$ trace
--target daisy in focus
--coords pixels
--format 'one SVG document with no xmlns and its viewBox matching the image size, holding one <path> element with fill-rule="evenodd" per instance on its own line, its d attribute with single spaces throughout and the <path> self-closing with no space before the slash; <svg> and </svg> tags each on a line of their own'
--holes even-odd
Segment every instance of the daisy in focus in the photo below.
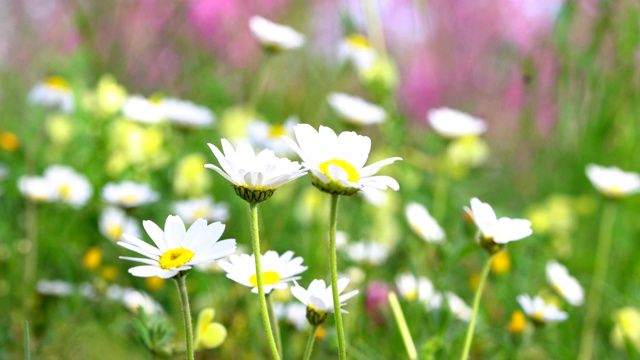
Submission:
<svg viewBox="0 0 640 360">
<path fill-rule="evenodd" d="M 360 98 L 341 93 L 330 93 L 327 99 L 328 102 L 331 107 L 341 119 L 348 123 L 356 125 L 369 125 L 378 124 L 384 121 L 386 117 L 386 113 L 383 108 L 368 102 Z"/>
<path fill-rule="evenodd" d="M 464 209 L 471 217 L 479 230 L 480 245 L 492 254 L 494 254 L 502 249 L 506 243 L 519 240 L 529 236 L 533 233 L 531 227 L 531 221 L 524 219 L 512 219 L 504 217 L 498 219 L 494 211 L 490 205 L 482 202 L 475 197 L 471 201 L 471 209 Z"/>
<path fill-rule="evenodd" d="M 640 174 L 633 172 L 626 172 L 617 167 L 604 167 L 590 163 L 586 168 L 586 174 L 593 186 L 603 195 L 610 198 L 620 198 L 640 192 Z"/>
<path fill-rule="evenodd" d="M 434 130 L 440 135 L 446 138 L 453 139 L 465 136 L 475 136 L 483 134 L 487 129 L 486 123 L 482 120 L 462 112 L 448 108 L 437 108 L 429 111 L 427 115 L 428 121 Z"/>
<path fill-rule="evenodd" d="M 297 142 L 285 137 L 286 140 L 303 161 L 303 165 L 312 173 L 312 184 L 321 190 L 336 195 L 353 195 L 359 191 L 369 188 L 384 190 L 388 188 L 399 191 L 399 185 L 396 180 L 388 176 L 373 176 L 384 166 L 402 159 L 399 156 L 382 160 L 367 166 L 364 166 L 368 158 L 371 147 L 371 139 L 365 136 L 358 135 L 354 132 L 342 132 L 339 136 L 330 128 L 321 125 L 318 131 L 308 124 L 298 124 L 294 129 Z"/>
<path fill-rule="evenodd" d="M 225 139 L 221 139 L 223 153 L 214 145 L 208 144 L 219 163 L 220 167 L 206 163 L 205 168 L 213 169 L 233 184 L 237 195 L 249 202 L 258 203 L 266 200 L 271 197 L 276 189 L 281 186 L 306 174 L 306 172 L 298 162 L 293 162 L 286 158 L 276 157 L 273 151 L 266 149 L 256 154 L 251 146 L 246 143 L 239 144 L 236 149 Z"/>
<path fill-rule="evenodd" d="M 307 318 L 312 325 L 317 326 L 323 323 L 326 319 L 328 313 L 334 313 L 335 311 L 333 300 L 332 289 L 331 285 L 327 286 L 324 280 L 315 279 L 309 285 L 307 289 L 303 288 L 294 281 L 295 286 L 290 289 L 294 297 L 307 306 Z M 342 294 L 349 284 L 349 280 L 345 278 L 338 279 L 338 287 L 339 299 L 339 309 L 343 314 L 348 312 L 342 308 L 346 303 L 346 301 L 358 294 L 359 290 L 355 290 Z"/>
<path fill-rule="evenodd" d="M 517 297 L 517 300 L 527 315 L 528 315 L 535 325 L 539 326 L 551 322 L 558 322 L 566 320 L 568 318 L 568 314 L 558 309 L 555 305 L 549 304 L 545 304 L 544 300 L 539 295 L 532 299 L 528 294 L 522 294 Z"/>
<path fill-rule="evenodd" d="M 188 223 L 192 223 L 199 218 L 202 218 L 209 221 L 226 221 L 229 216 L 229 209 L 226 203 L 215 203 L 213 198 L 210 196 L 205 196 L 200 198 L 181 201 L 177 201 L 172 204 L 172 211 L 173 211 Z"/>
<path fill-rule="evenodd" d="M 86 176 L 83 175 L 76 172 L 70 167 L 58 165 L 55 165 L 45 169 L 44 178 L 51 183 L 55 190 L 55 198 L 76 208 L 83 206 L 90 198 L 93 193 L 93 188 Z"/>
<path fill-rule="evenodd" d="M 299 257 L 293 258 L 294 254 L 293 251 L 288 251 L 281 255 L 274 251 L 268 251 L 260 257 L 264 290 L 265 294 L 269 294 L 273 289 L 282 290 L 288 288 L 288 282 L 301 278 L 297 275 L 307 270 L 307 266 L 302 266 L 303 258 Z M 253 293 L 258 294 L 256 270 L 254 255 L 240 254 L 242 255 L 233 255 L 229 257 L 228 261 L 219 261 L 218 264 L 227 274 L 227 278 L 247 287 L 251 287 Z"/>
<path fill-rule="evenodd" d="M 584 300 L 584 290 L 576 279 L 570 275 L 566 267 L 553 260 L 549 260 L 546 265 L 546 276 L 547 280 L 552 286 L 557 293 L 573 306 L 579 306 L 583 304 Z"/>
<path fill-rule="evenodd" d="M 197 127 L 201 128 L 211 126 L 215 120 L 215 117 L 211 110 L 203 106 L 195 104 L 189 101 L 173 98 L 164 98 L 159 101 L 158 105 L 162 117 L 177 125 L 188 128 Z"/>
<path fill-rule="evenodd" d="M 445 235 L 444 231 L 433 217 L 429 213 L 427 209 L 423 205 L 416 203 L 409 203 L 405 209 L 405 213 L 408 222 L 412 230 L 422 239 L 427 242 L 441 242 L 445 239 Z"/>
<path fill-rule="evenodd" d="M 29 102 L 49 108 L 59 110 L 65 113 L 71 113 L 74 109 L 74 96 L 70 85 L 63 77 L 53 76 L 38 84 L 29 92 L 28 97 Z"/>
<path fill-rule="evenodd" d="M 247 130 L 249 138 L 254 146 L 260 149 L 268 149 L 273 150 L 276 155 L 287 155 L 292 151 L 288 144 L 283 140 L 282 136 L 293 136 L 293 127 L 299 123 L 299 119 L 295 116 L 290 116 L 283 125 L 276 124 L 272 124 L 259 120 L 252 121 Z"/>
<path fill-rule="evenodd" d="M 206 264 L 233 254 L 237 248 L 235 239 L 219 240 L 226 226 L 218 221 L 207 225 L 207 221 L 203 219 L 198 219 L 186 230 L 184 223 L 180 217 L 170 215 L 167 219 L 163 230 L 151 220 L 143 221 L 143 226 L 156 247 L 128 234 L 123 234 L 124 240 L 116 243 L 121 246 L 145 256 L 147 258 L 121 257 L 119 258 L 139 262 L 145 264 L 128 269 L 130 274 L 139 277 L 149 277 L 156 276 L 163 279 L 174 277 L 183 271 L 189 271 L 194 265 Z"/>
<path fill-rule="evenodd" d="M 257 40 L 265 49 L 274 51 L 289 50 L 297 49 L 304 45 L 305 41 L 305 37 L 301 34 L 290 27 L 278 24 L 259 16 L 252 16 L 249 21 L 249 27 L 254 36 Z"/>
<path fill-rule="evenodd" d="M 157 201 L 159 198 L 159 194 L 151 189 L 147 184 L 128 181 L 124 181 L 119 183 L 107 183 L 102 191 L 102 198 L 109 204 L 121 206 L 125 208 L 131 208 L 143 205 Z"/>
<path fill-rule="evenodd" d="M 110 206 L 104 209 L 101 213 L 99 219 L 99 229 L 102 234 L 110 240 L 114 242 L 122 240 L 122 235 L 126 233 L 133 237 L 138 238 L 140 237 L 140 228 L 136 219 L 130 217 L 120 208 Z"/>
</svg>

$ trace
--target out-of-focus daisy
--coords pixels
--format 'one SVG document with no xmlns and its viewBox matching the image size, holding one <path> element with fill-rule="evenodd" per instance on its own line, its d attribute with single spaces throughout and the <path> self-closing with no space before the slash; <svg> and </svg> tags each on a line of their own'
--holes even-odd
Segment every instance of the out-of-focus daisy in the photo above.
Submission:
<svg viewBox="0 0 640 360">
<path fill-rule="evenodd" d="M 307 306 L 307 318 L 312 325 L 316 326 L 322 324 L 326 319 L 328 313 L 334 313 L 335 311 L 333 300 L 332 289 L 331 285 L 327 286 L 324 280 L 315 279 L 310 283 L 308 288 L 306 289 L 294 282 L 295 286 L 291 288 L 292 294 L 301 302 Z M 343 314 L 348 312 L 342 308 L 345 304 L 347 300 L 358 294 L 358 289 L 339 295 L 339 309 Z M 338 294 L 340 294 L 345 290 L 349 283 L 348 278 L 342 278 L 337 281 Z"/>
<path fill-rule="evenodd" d="M 107 298 L 113 301 L 122 302 L 123 305 L 133 313 L 138 313 L 139 308 L 142 308 L 146 314 L 161 313 L 163 312 L 161 305 L 156 302 L 149 294 L 133 288 L 124 288 L 114 284 L 108 287 L 106 293 Z"/>
<path fill-rule="evenodd" d="M 254 36 L 263 47 L 269 50 L 275 51 L 286 50 L 291 50 L 299 48 L 305 44 L 305 37 L 290 27 L 278 24 L 259 16 L 252 16 L 249 21 L 249 27 Z"/>
<path fill-rule="evenodd" d="M 250 140 L 257 148 L 273 150 L 276 155 L 286 155 L 292 151 L 286 142 L 282 138 L 282 136 L 293 136 L 293 127 L 299 123 L 299 119 L 293 115 L 287 119 L 283 125 L 271 124 L 258 120 L 254 120 L 248 127 L 248 135 Z"/>
<path fill-rule="evenodd" d="M 640 174 L 633 172 L 626 172 L 617 167 L 604 167 L 593 164 L 589 164 L 586 168 L 586 174 L 593 185 L 599 192 L 608 197 L 615 198 L 621 198 L 635 193 L 640 192 Z"/>
<path fill-rule="evenodd" d="M 37 282 L 36 289 L 39 294 L 46 295 L 61 297 L 65 297 L 70 295 L 74 293 L 75 289 L 75 285 L 66 281 L 60 280 L 52 280 L 42 279 Z"/>
<path fill-rule="evenodd" d="M 439 108 L 428 111 L 427 118 L 430 124 L 437 133 L 442 136 L 448 138 L 456 138 L 464 136 L 470 136 L 479 135 L 485 132 L 487 128 L 486 124 L 484 121 L 462 112 L 448 108 Z"/>
<path fill-rule="evenodd" d="M 400 295 L 409 301 L 419 300 L 424 303 L 428 302 L 431 297 L 435 294 L 435 288 L 429 279 L 425 277 L 417 277 L 409 273 L 404 273 L 397 276 L 395 283 Z"/>
<path fill-rule="evenodd" d="M 81 207 L 88 201 L 93 193 L 93 188 L 86 176 L 80 174 L 76 172 L 70 167 L 58 165 L 48 167 L 43 176 L 54 186 L 56 193 L 55 198 L 74 207 Z"/>
<path fill-rule="evenodd" d="M 504 217 L 498 219 L 494 211 L 490 205 L 482 202 L 475 197 L 471 201 L 471 210 L 466 209 L 473 219 L 480 232 L 480 244 L 492 254 L 503 249 L 505 243 L 522 239 L 532 234 L 531 225 L 531 221 L 524 219 L 512 219 Z"/>
<path fill-rule="evenodd" d="M 215 121 L 215 117 L 211 110 L 203 106 L 184 100 L 173 98 L 162 98 L 158 104 L 162 117 L 180 126 L 187 127 L 206 127 L 211 125 Z"/>
<path fill-rule="evenodd" d="M 398 182 L 389 176 L 374 176 L 382 167 L 401 159 L 399 156 L 382 160 L 365 167 L 364 165 L 368 158 L 371 146 L 371 139 L 365 136 L 358 135 L 354 132 L 342 132 L 339 136 L 330 128 L 321 125 L 318 132 L 309 124 L 299 124 L 293 128 L 298 143 L 289 138 L 285 138 L 289 144 L 303 160 L 303 165 L 312 172 L 312 184 L 323 191 L 333 194 L 352 195 L 365 188 L 374 188 L 383 190 L 389 187 L 396 191 L 400 188 Z"/>
<path fill-rule="evenodd" d="M 446 292 L 445 295 L 450 311 L 459 319 L 467 322 L 471 319 L 472 313 L 472 309 L 458 296 L 451 292 Z"/>
<path fill-rule="evenodd" d="M 302 331 L 308 328 L 309 323 L 306 317 L 307 311 L 307 307 L 299 302 L 294 302 L 286 303 L 276 302 L 274 305 L 274 311 L 277 318 L 286 321 L 295 327 L 297 331 Z"/>
<path fill-rule="evenodd" d="M 261 202 L 272 196 L 274 191 L 279 187 L 306 174 L 306 170 L 302 169 L 299 163 L 290 161 L 289 159 L 276 157 L 273 151 L 267 149 L 263 150 L 256 155 L 252 147 L 246 143 L 239 144 L 236 149 L 225 139 L 221 139 L 224 154 L 214 145 L 208 144 L 220 164 L 220 167 L 210 164 L 205 165 L 208 169 L 213 169 L 233 184 L 237 195 L 249 202 Z"/>
<path fill-rule="evenodd" d="M 211 221 L 226 221 L 229 216 L 229 212 L 228 205 L 224 203 L 214 203 L 214 198 L 210 196 L 206 196 L 201 198 L 181 201 L 177 201 L 172 204 L 172 208 L 174 212 L 188 223 L 193 223 L 196 219 L 201 218 Z"/>
<path fill-rule="evenodd" d="M 135 276 L 142 277 L 156 276 L 164 279 L 173 277 L 182 271 L 190 270 L 194 265 L 210 263 L 234 253 L 236 248 L 236 243 L 234 239 L 218 241 L 225 228 L 222 223 L 217 222 L 207 225 L 207 221 L 203 219 L 196 220 L 187 231 L 181 217 L 169 215 L 165 223 L 164 231 L 153 222 L 148 220 L 143 222 L 144 228 L 157 247 L 152 246 L 141 240 L 127 234 L 123 234 L 124 240 L 117 243 L 117 244 L 142 255 L 147 258 L 119 257 L 122 259 L 136 261 L 146 265 L 138 266 L 129 269 L 129 273 Z"/>
<path fill-rule="evenodd" d="M 28 99 L 31 103 L 43 106 L 48 108 L 57 109 L 65 113 L 71 113 L 74 109 L 74 96 L 70 85 L 63 77 L 53 76 L 38 84 L 29 92 Z"/>
<path fill-rule="evenodd" d="M 385 246 L 375 242 L 369 242 L 362 241 L 350 244 L 346 248 L 346 255 L 353 261 L 357 263 L 373 265 L 380 265 L 386 260 L 389 255 L 389 249 Z"/>
<path fill-rule="evenodd" d="M 55 200 L 57 192 L 54 184 L 48 179 L 36 176 L 21 176 L 18 180 L 18 189 L 27 198 L 37 202 L 50 202 Z"/>
<path fill-rule="evenodd" d="M 102 234 L 110 240 L 116 242 L 122 240 L 122 235 L 125 233 L 133 237 L 138 238 L 140 237 L 140 228 L 136 219 L 129 217 L 122 209 L 115 207 L 106 207 L 101 213 L 99 219 L 99 229 Z"/>
<path fill-rule="evenodd" d="M 327 100 L 332 109 L 336 112 L 339 117 L 346 122 L 357 125 L 367 125 L 378 124 L 384 121 L 386 117 L 386 114 L 383 108 L 368 102 L 361 98 L 341 93 L 330 93 Z"/>
<path fill-rule="evenodd" d="M 260 255 L 263 282 L 265 295 L 269 293 L 274 289 L 287 289 L 288 282 L 301 278 L 297 275 L 308 269 L 306 266 L 302 266 L 303 258 L 299 257 L 293 258 L 294 254 L 293 251 L 288 251 L 281 255 L 274 251 L 267 251 L 264 255 Z M 218 261 L 219 265 L 227 274 L 228 278 L 244 286 L 251 287 L 253 293 L 258 294 L 256 270 L 254 255 L 241 254 L 229 256 L 229 261 Z"/>
<path fill-rule="evenodd" d="M 147 184 L 128 181 L 124 181 L 119 183 L 107 183 L 102 191 L 102 198 L 110 204 L 117 205 L 127 208 L 136 207 L 157 201 L 159 197 L 159 194 L 151 189 Z"/>
<path fill-rule="evenodd" d="M 416 203 L 411 203 L 406 206 L 405 211 L 408 223 L 414 232 L 425 241 L 430 242 L 441 242 L 445 239 L 445 235 L 444 231 L 433 217 L 429 213 L 427 209 L 423 205 Z"/>
<path fill-rule="evenodd" d="M 356 33 L 348 36 L 341 41 L 338 50 L 338 56 L 340 61 L 345 62 L 349 62 L 353 64 L 358 73 L 362 73 L 370 69 L 376 61 L 377 55 L 374 49 L 371 45 L 369 41 L 364 35 Z"/>
<path fill-rule="evenodd" d="M 197 349 L 212 349 L 218 347 L 223 343 L 227 336 L 227 329 L 220 323 L 213 322 L 215 315 L 215 310 L 212 308 L 206 308 L 201 310 L 199 314 L 195 329 L 195 333 L 194 347 Z"/>
<path fill-rule="evenodd" d="M 532 299 L 528 294 L 522 294 L 517 297 L 517 299 L 524 311 L 536 325 L 542 325 L 549 322 L 557 322 L 567 320 L 568 314 L 559 310 L 554 304 L 545 304 L 544 300 L 539 295 Z"/>
<path fill-rule="evenodd" d="M 124 103 L 122 107 L 122 114 L 128 119 L 138 122 L 150 124 L 157 123 L 165 119 L 162 109 L 161 109 L 159 100 L 151 100 L 139 95 L 135 95 L 128 98 Z"/>
<path fill-rule="evenodd" d="M 579 306 L 583 304 L 584 300 L 584 290 L 576 279 L 570 275 L 566 267 L 553 260 L 549 260 L 546 265 L 546 274 L 547 280 L 552 286 L 556 292 L 569 302 L 572 306 Z"/>
</svg>

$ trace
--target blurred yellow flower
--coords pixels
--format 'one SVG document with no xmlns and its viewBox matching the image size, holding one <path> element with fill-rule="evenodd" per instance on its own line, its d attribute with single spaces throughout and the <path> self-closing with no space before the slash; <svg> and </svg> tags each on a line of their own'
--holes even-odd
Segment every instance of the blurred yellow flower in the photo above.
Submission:
<svg viewBox="0 0 640 360">
<path fill-rule="evenodd" d="M 529 208 L 527 212 L 527 216 L 532 222 L 532 227 L 537 234 L 547 234 L 555 237 L 559 236 L 563 236 L 568 234 L 575 230 L 577 224 L 576 213 L 574 209 L 574 201 L 568 196 L 561 194 L 553 194 L 546 199 L 543 203 L 536 204 Z"/>
<path fill-rule="evenodd" d="M 139 165 L 143 164 L 149 168 L 157 168 L 163 166 L 169 160 L 169 156 L 163 145 L 165 136 L 161 125 L 155 126 L 144 125 L 121 119 L 116 121 L 111 128 L 110 139 L 110 148 L 112 153 L 106 167 L 107 172 L 113 176 L 117 175 L 131 165 Z"/>
<path fill-rule="evenodd" d="M 72 119 L 64 115 L 54 115 L 47 118 L 46 123 L 46 128 L 48 136 L 51 140 L 53 144 L 61 146 L 65 145 L 70 141 L 73 136 L 74 132 L 72 121 Z"/>
<path fill-rule="evenodd" d="M 469 277 L 468 283 L 471 288 L 471 289 L 475 290 L 479 284 L 481 274 L 478 272 L 473 272 Z"/>
<path fill-rule="evenodd" d="M 95 95 L 96 99 L 97 110 L 107 115 L 113 114 L 119 111 L 128 96 L 127 90 L 117 82 L 115 78 L 109 74 L 105 74 L 100 79 L 97 86 Z"/>
<path fill-rule="evenodd" d="M 89 249 L 84 255 L 82 259 L 82 265 L 85 269 L 90 270 L 95 270 L 100 266 L 102 258 L 102 250 L 98 247 L 94 246 Z"/>
<path fill-rule="evenodd" d="M 526 327 L 526 319 L 524 314 L 521 310 L 517 310 L 512 313 L 508 326 L 509 333 L 516 335 L 520 335 L 525 331 Z"/>
<path fill-rule="evenodd" d="M 148 289 L 152 291 L 156 291 L 161 289 L 163 288 L 165 284 L 165 280 L 156 276 L 151 276 L 153 277 L 149 277 L 145 278 L 145 285 Z"/>
<path fill-rule="evenodd" d="M 327 332 L 324 327 L 320 326 L 319 326 L 316 331 L 315 337 L 317 340 L 321 340 L 325 338 L 327 336 Z"/>
<path fill-rule="evenodd" d="M 389 57 L 377 57 L 370 66 L 359 73 L 361 80 L 369 90 L 378 95 L 385 94 L 392 91 L 397 87 L 398 81 L 398 72 L 395 64 Z"/>
<path fill-rule="evenodd" d="M 203 195 L 209 186 L 211 181 L 209 175 L 204 166 L 208 162 L 203 154 L 195 153 L 183 157 L 178 163 L 174 178 L 173 185 L 175 193 L 179 196 L 190 197 L 199 197 Z"/>
<path fill-rule="evenodd" d="M 117 278 L 118 272 L 117 267 L 112 265 L 108 265 L 103 267 L 100 272 L 100 276 L 105 280 L 108 282 L 112 282 L 116 280 Z"/>
<path fill-rule="evenodd" d="M 287 289 L 277 289 L 273 290 L 272 294 L 273 300 L 278 302 L 285 303 L 291 300 L 292 296 L 291 292 L 289 288 L 285 288 Z"/>
<path fill-rule="evenodd" d="M 208 348 L 209 349 L 215 348 L 221 345 L 227 337 L 227 329 L 221 324 L 212 322 L 215 315 L 215 310 L 212 308 L 205 308 L 199 313 L 196 328 L 195 340 L 194 344 L 196 349 Z"/>
<path fill-rule="evenodd" d="M 489 146 L 481 137 L 471 135 L 456 138 L 449 143 L 446 152 L 446 160 L 450 174 L 455 178 L 461 178 L 467 175 L 468 171 L 473 168 L 480 166 L 485 163 L 489 156 Z"/>
<path fill-rule="evenodd" d="M 251 108 L 242 106 L 238 106 L 227 109 L 222 115 L 221 120 L 221 127 L 222 137 L 227 139 L 234 143 L 239 140 L 246 138 L 249 125 L 255 119 L 259 117 Z"/>
<path fill-rule="evenodd" d="M 0 132 L 0 147 L 5 150 L 10 152 L 14 152 L 15 151 L 19 148 L 20 144 L 19 138 L 13 133 L 8 131 L 2 131 L 4 132 Z"/>
<path fill-rule="evenodd" d="M 503 250 L 503 251 L 499 252 L 494 255 L 493 260 L 491 266 L 491 272 L 498 275 L 506 273 L 510 270 L 511 264 L 511 257 L 507 251 Z"/>
<path fill-rule="evenodd" d="M 625 349 L 627 340 L 637 352 L 640 352 L 640 310 L 633 307 L 625 307 L 613 312 L 612 318 L 614 325 L 610 336 L 612 344 L 619 349 Z"/>
</svg>

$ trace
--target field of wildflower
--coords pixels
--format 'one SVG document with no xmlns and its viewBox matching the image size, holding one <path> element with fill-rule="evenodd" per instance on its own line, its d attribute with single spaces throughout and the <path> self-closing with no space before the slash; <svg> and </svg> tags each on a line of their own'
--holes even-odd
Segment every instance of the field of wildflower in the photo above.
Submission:
<svg viewBox="0 0 640 360">
<path fill-rule="evenodd" d="M 637 359 L 640 355 L 640 194 L 640 3 L 628 0 L 501 0 L 497 1 L 399 0 L 256 1 L 212 0 L 164 1 L 20 0 L 0 4 L 0 312 L 0 359 L 580 359 Z"/>
</svg>

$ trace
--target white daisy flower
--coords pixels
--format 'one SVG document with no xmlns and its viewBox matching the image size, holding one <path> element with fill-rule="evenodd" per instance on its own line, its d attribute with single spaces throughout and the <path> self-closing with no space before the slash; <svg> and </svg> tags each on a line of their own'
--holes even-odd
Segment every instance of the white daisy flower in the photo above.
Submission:
<svg viewBox="0 0 640 360">
<path fill-rule="evenodd" d="M 419 237 L 428 242 L 441 242 L 445 239 L 445 235 L 444 231 L 433 217 L 429 213 L 425 206 L 412 202 L 405 207 L 405 214 L 411 228 Z"/>
<path fill-rule="evenodd" d="M 123 288 L 114 284 L 108 287 L 106 291 L 106 297 L 113 301 L 122 302 L 128 310 L 134 313 L 138 313 L 139 308 L 142 307 L 146 314 L 161 313 L 163 312 L 161 305 L 154 300 L 150 295 L 146 293 L 133 288 Z"/>
<path fill-rule="evenodd" d="M 307 311 L 307 307 L 304 305 L 297 302 L 291 302 L 287 304 L 276 302 L 274 305 L 274 312 L 277 319 L 286 321 L 295 327 L 297 331 L 302 331 L 308 328 L 309 324 L 306 317 Z"/>
<path fill-rule="evenodd" d="M 165 119 L 162 109 L 160 106 L 160 101 L 151 100 L 139 95 L 135 95 L 128 98 L 123 105 L 122 112 L 125 117 L 131 120 L 143 123 L 152 124 L 157 123 Z"/>
<path fill-rule="evenodd" d="M 101 213 L 99 219 L 99 229 L 102 234 L 110 240 L 116 242 L 122 240 L 122 235 L 125 233 L 133 237 L 140 238 L 140 228 L 136 219 L 128 216 L 122 209 L 115 207 L 106 207 Z"/>
<path fill-rule="evenodd" d="M 482 120 L 462 112 L 448 108 L 439 108 L 428 111 L 427 118 L 430 124 L 437 133 L 442 136 L 448 138 L 457 138 L 465 136 L 478 135 L 483 134 L 487 129 L 486 123 Z"/>
<path fill-rule="evenodd" d="M 206 127 L 212 124 L 215 120 L 215 116 L 211 110 L 203 106 L 198 105 L 188 101 L 172 98 L 162 98 L 159 103 L 158 106 L 163 118 L 167 119 L 175 124 L 186 127 Z"/>
<path fill-rule="evenodd" d="M 107 183 L 102 191 L 102 197 L 107 203 L 128 208 L 136 207 L 157 201 L 159 198 L 159 194 L 151 189 L 147 184 L 128 181 L 124 181 L 119 183 Z"/>
<path fill-rule="evenodd" d="M 445 295 L 450 311 L 460 320 L 468 322 L 471 318 L 473 310 L 459 297 L 455 294 L 451 292 L 446 292 Z"/>
<path fill-rule="evenodd" d="M 301 302 L 309 308 L 317 312 L 324 313 L 333 313 L 335 312 L 331 285 L 327 286 L 324 280 L 316 279 L 310 283 L 308 288 L 306 289 L 302 287 L 294 281 L 295 285 L 291 289 L 291 293 Z M 339 295 L 340 310 L 343 314 L 348 312 L 341 307 L 345 305 L 347 300 L 358 294 L 359 290 L 353 290 L 345 294 Z M 340 294 L 345 290 L 349 283 L 349 279 L 345 278 L 340 278 L 337 283 L 338 287 L 338 293 Z"/>
<path fill-rule="evenodd" d="M 306 174 L 306 172 L 298 162 L 293 162 L 286 158 L 276 157 L 273 151 L 267 149 L 263 150 L 256 155 L 252 147 L 246 143 L 239 144 L 236 149 L 225 139 L 221 139 L 224 154 L 214 145 L 208 144 L 220 164 L 220 167 L 206 163 L 205 168 L 213 169 L 233 184 L 237 195 L 250 202 L 261 202 L 269 198 L 277 188 Z"/>
<path fill-rule="evenodd" d="M 546 265 L 546 276 L 547 280 L 552 286 L 557 293 L 573 306 L 579 306 L 583 304 L 584 300 L 584 290 L 576 279 L 570 275 L 566 267 L 553 260 L 549 260 Z"/>
<path fill-rule="evenodd" d="M 498 244 L 505 244 L 509 242 L 522 239 L 532 234 L 531 221 L 524 219 L 512 219 L 504 217 L 497 219 L 495 212 L 490 205 L 482 202 L 474 197 L 471 201 L 471 209 L 470 213 L 475 223 L 479 229 L 481 242 L 483 241 Z"/>
<path fill-rule="evenodd" d="M 375 242 L 367 242 L 361 241 L 355 243 L 349 244 L 346 249 L 346 253 L 349 259 L 357 263 L 363 263 L 373 265 L 382 265 L 389 255 L 389 250 L 387 247 Z"/>
<path fill-rule="evenodd" d="M 72 168 L 66 166 L 54 165 L 46 169 L 44 173 L 44 178 L 51 182 L 56 191 L 56 199 L 77 208 L 85 205 L 93 193 L 93 188 L 87 177 L 74 171 Z"/>
<path fill-rule="evenodd" d="M 249 26 L 251 31 L 260 44 L 267 49 L 276 51 L 283 50 L 291 50 L 299 48 L 305 43 L 305 37 L 290 27 L 278 24 L 259 16 L 252 16 L 249 21 Z"/>
<path fill-rule="evenodd" d="M 74 109 L 74 98 L 72 90 L 68 82 L 64 79 L 60 77 L 55 76 L 49 78 L 33 87 L 28 95 L 29 102 L 49 108 L 58 109 L 65 113 L 71 113 Z"/>
<path fill-rule="evenodd" d="M 586 174 L 589 179 L 595 188 L 604 195 L 613 198 L 619 198 L 639 192 L 640 192 L 640 174 L 633 172 L 626 172 L 617 167 L 604 167 L 590 163 L 586 168 Z"/>
<path fill-rule="evenodd" d="M 376 61 L 378 57 L 374 49 L 367 38 L 360 34 L 352 34 L 341 41 L 338 50 L 338 57 L 341 62 L 349 62 L 353 64 L 358 73 L 362 73 L 370 69 Z"/>
<path fill-rule="evenodd" d="M 218 202 L 219 203 L 214 203 L 213 197 L 209 196 L 205 196 L 200 198 L 181 201 L 177 201 L 172 204 L 172 210 L 179 216 L 184 219 L 187 223 L 191 223 L 200 218 L 211 221 L 226 221 L 229 216 L 229 209 L 227 204 Z"/>
<path fill-rule="evenodd" d="M 140 262 L 146 265 L 130 268 L 128 272 L 137 277 L 150 277 L 155 276 L 166 279 L 176 276 L 179 272 L 190 270 L 194 265 L 210 263 L 234 253 L 236 248 L 236 241 L 232 239 L 218 241 L 225 228 L 222 223 L 217 222 L 207 225 L 207 221 L 203 219 L 198 219 L 187 230 L 181 217 L 169 215 L 166 221 L 164 231 L 153 222 L 148 220 L 143 222 L 143 226 L 157 247 L 152 246 L 145 242 L 128 234 L 123 234 L 124 240 L 117 244 L 142 255 L 148 258 L 119 257 L 122 259 Z"/>
<path fill-rule="evenodd" d="M 34 176 L 21 176 L 18 180 L 18 190 L 26 197 L 37 202 L 50 202 L 55 200 L 57 193 L 55 186 L 50 180 L 42 177 Z"/>
<path fill-rule="evenodd" d="M 36 289 L 39 294 L 46 295 L 61 297 L 65 297 L 70 295 L 75 292 L 75 285 L 66 281 L 62 280 L 52 280 L 42 279 L 37 282 Z"/>
<path fill-rule="evenodd" d="M 517 297 L 517 299 L 524 311 L 531 319 L 535 324 L 539 325 L 551 322 L 557 322 L 566 320 L 568 318 L 568 314 L 558 309 L 555 305 L 549 304 L 545 304 L 544 300 L 539 295 L 532 299 L 528 294 L 522 294 Z"/>
<path fill-rule="evenodd" d="M 289 138 L 284 137 L 289 144 L 303 160 L 303 165 L 312 172 L 312 184 L 323 191 L 333 194 L 352 195 L 363 189 L 374 188 L 383 190 L 389 187 L 396 191 L 400 188 L 398 182 L 389 176 L 373 176 L 384 166 L 401 159 L 399 156 L 382 160 L 365 167 L 364 165 L 368 158 L 371 146 L 371 139 L 365 136 L 358 135 L 354 132 L 342 132 L 339 136 L 330 128 L 321 125 L 318 132 L 309 124 L 299 124 L 293 128 L 298 143 Z"/>
<path fill-rule="evenodd" d="M 417 277 L 409 273 L 404 273 L 397 276 L 395 282 L 397 288 L 400 295 L 409 301 L 419 300 L 422 303 L 427 304 L 430 298 L 432 298 L 435 293 L 435 288 L 429 279 L 425 277 Z"/>
<path fill-rule="evenodd" d="M 274 289 L 282 290 L 288 288 L 288 282 L 301 278 L 297 275 L 308 269 L 306 266 L 302 266 L 303 258 L 299 257 L 293 258 L 293 251 L 287 251 L 281 257 L 276 251 L 268 251 L 260 257 L 262 274 L 265 295 L 269 293 Z M 219 261 L 219 265 L 227 274 L 228 278 L 244 286 L 251 287 L 253 293 L 258 293 L 256 270 L 254 255 L 241 254 L 229 256 L 229 261 Z"/>
<path fill-rule="evenodd" d="M 383 108 L 368 102 L 358 97 L 352 96 L 342 93 L 330 93 L 327 100 L 332 109 L 336 112 L 339 117 L 346 122 L 356 125 L 367 125 L 378 124 L 384 121 L 386 117 L 386 113 Z"/>
<path fill-rule="evenodd" d="M 288 155 L 292 150 L 286 142 L 282 138 L 282 136 L 293 136 L 293 127 L 299 123 L 299 119 L 294 116 L 290 116 L 283 125 L 271 124 L 258 120 L 254 120 L 248 127 L 248 136 L 251 141 L 257 148 L 273 150 L 276 155 Z"/>
</svg>

